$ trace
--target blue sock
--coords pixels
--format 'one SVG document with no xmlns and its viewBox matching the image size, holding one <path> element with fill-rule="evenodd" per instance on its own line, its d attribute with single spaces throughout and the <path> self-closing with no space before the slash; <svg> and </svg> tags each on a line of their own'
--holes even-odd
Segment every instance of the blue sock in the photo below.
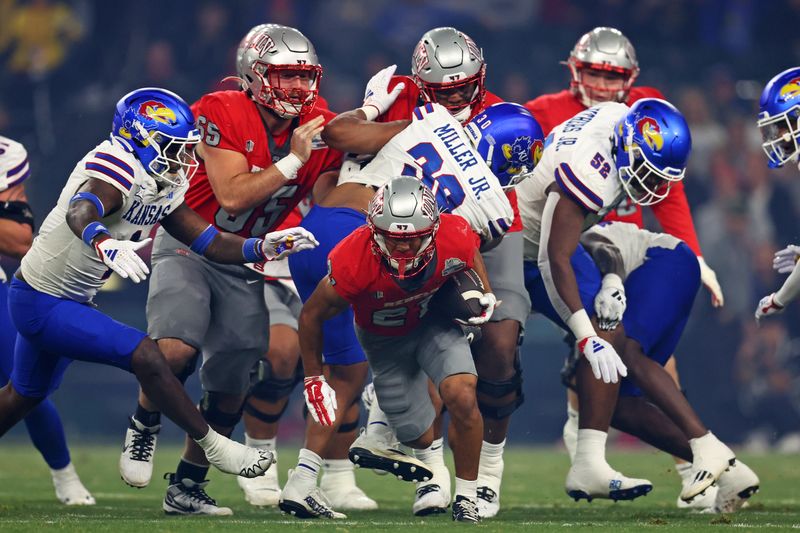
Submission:
<svg viewBox="0 0 800 533">
<path fill-rule="evenodd" d="M 70 456 L 61 419 L 54 405 L 50 399 L 46 398 L 33 410 L 25 417 L 24 421 L 31 439 L 51 469 L 60 469 L 66 467 L 70 462 Z"/>
</svg>

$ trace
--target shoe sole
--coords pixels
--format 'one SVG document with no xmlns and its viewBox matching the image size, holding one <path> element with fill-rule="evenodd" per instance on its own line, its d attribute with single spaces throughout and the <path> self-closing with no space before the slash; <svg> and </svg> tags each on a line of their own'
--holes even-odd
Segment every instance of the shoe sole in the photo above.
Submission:
<svg viewBox="0 0 800 533">
<path fill-rule="evenodd" d="M 278 503 L 279 509 L 285 513 L 301 519 L 315 519 L 321 516 L 310 512 L 302 505 L 296 502 L 288 500 L 283 500 Z"/>
<path fill-rule="evenodd" d="M 135 484 L 125 479 L 124 477 L 120 476 L 120 479 L 122 479 L 124 483 L 130 487 L 138 489 L 146 488 L 149 484 L 149 481 L 143 484 Z"/>
<path fill-rule="evenodd" d="M 446 513 L 449 506 L 445 507 L 430 507 L 422 509 L 418 511 L 414 512 L 414 515 L 420 517 Z"/>
<path fill-rule="evenodd" d="M 181 510 L 162 508 L 165 514 L 171 516 L 232 516 L 234 513 L 215 514 L 199 512 L 188 512 Z"/>
<path fill-rule="evenodd" d="M 350 461 L 360 468 L 366 468 L 384 471 L 391 474 L 404 481 L 414 482 L 429 481 L 433 476 L 433 472 L 417 460 L 409 457 L 410 460 L 391 459 L 376 454 L 364 448 L 356 447 L 350 449 L 348 455 Z"/>
<path fill-rule="evenodd" d="M 633 500 L 641 496 L 645 496 L 652 491 L 653 487 L 652 485 L 639 485 L 631 488 L 615 490 L 610 491 L 607 497 L 603 496 L 591 495 L 581 490 L 575 490 L 567 491 L 567 494 L 577 502 L 582 499 L 586 499 L 589 503 L 594 499 L 610 499 L 614 501 L 628 501 Z"/>
</svg>

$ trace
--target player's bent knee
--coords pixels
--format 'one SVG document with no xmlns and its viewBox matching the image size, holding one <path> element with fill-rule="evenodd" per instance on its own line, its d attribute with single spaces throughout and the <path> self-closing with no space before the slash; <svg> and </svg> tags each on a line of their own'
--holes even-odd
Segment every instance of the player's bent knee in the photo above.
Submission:
<svg viewBox="0 0 800 533">
<path fill-rule="evenodd" d="M 490 419 L 499 420 L 507 418 L 524 403 L 522 370 L 518 350 L 515 357 L 512 376 L 508 379 L 495 380 L 480 375 L 477 382 L 477 398 L 480 411 L 483 416 Z"/>
<path fill-rule="evenodd" d="M 238 423 L 241 418 L 244 402 L 239 398 L 233 395 L 208 391 L 204 392 L 200 404 L 200 411 L 203 417 L 209 424 L 223 428 L 229 428 L 233 429 Z"/>
<path fill-rule="evenodd" d="M 169 367 L 165 358 L 158 345 L 150 337 L 145 337 L 136 348 L 131 356 L 131 366 L 134 373 L 139 374 L 143 372 L 153 374 L 169 371 Z"/>
</svg>

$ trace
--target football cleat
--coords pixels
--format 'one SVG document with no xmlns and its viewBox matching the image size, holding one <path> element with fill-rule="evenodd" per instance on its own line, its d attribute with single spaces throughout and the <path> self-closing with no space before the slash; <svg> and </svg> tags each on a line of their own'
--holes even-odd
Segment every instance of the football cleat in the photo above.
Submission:
<svg viewBox="0 0 800 533">
<path fill-rule="evenodd" d="M 758 492 L 760 482 L 758 476 L 745 464 L 737 460 L 730 468 L 721 475 L 717 483 L 717 491 L 715 500 L 713 504 L 713 511 L 719 513 L 730 513 L 738 511 L 747 501 L 751 496 Z"/>
<path fill-rule="evenodd" d="M 284 512 L 298 518 L 314 518 L 343 519 L 347 518 L 345 514 L 337 512 L 318 487 L 314 486 L 307 490 L 302 490 L 297 483 L 293 483 L 293 470 L 289 470 L 289 478 L 282 492 L 278 507 Z"/>
<path fill-rule="evenodd" d="M 735 453 L 710 433 L 698 439 L 692 439 L 693 460 L 690 480 L 683 486 L 680 497 L 684 502 L 689 502 L 712 486 L 726 470 L 735 464 Z"/>
<path fill-rule="evenodd" d="M 277 453 L 273 452 L 275 462 L 267 471 L 263 476 L 252 478 L 246 478 L 241 476 L 237 476 L 237 483 L 244 493 L 246 501 L 254 506 L 263 507 L 272 507 L 277 506 L 281 495 L 281 491 L 279 483 L 277 463 Z"/>
<path fill-rule="evenodd" d="M 452 517 L 453 521 L 473 523 L 477 523 L 481 520 L 476 503 L 468 498 L 458 495 L 456 497 L 452 507 Z"/>
<path fill-rule="evenodd" d="M 485 460 L 481 460 L 477 481 L 477 504 L 481 518 L 490 518 L 494 517 L 498 514 L 500 506 L 500 490 L 504 466 L 504 462 L 500 456 L 499 460 L 493 460 L 493 466 L 487 465 Z"/>
<path fill-rule="evenodd" d="M 263 475 L 271 466 L 274 462 L 274 454 L 269 450 L 251 447 L 234 441 L 209 429 L 209 434 L 202 439 L 196 441 L 203 449 L 209 463 L 221 471 L 226 473 L 233 474 L 248 478 L 253 478 Z"/>
<path fill-rule="evenodd" d="M 56 470 L 51 469 L 51 474 L 57 498 L 63 504 L 72 506 L 81 505 L 95 505 L 96 501 L 89 491 L 83 485 L 73 465 L 70 463 L 66 467 Z"/>
<path fill-rule="evenodd" d="M 320 489 L 327 500 L 333 508 L 346 511 L 353 510 L 374 510 L 378 509 L 378 505 L 376 501 L 367 496 L 362 489 L 357 486 L 353 470 L 341 472 L 332 472 L 324 471 L 320 481 Z"/>
<path fill-rule="evenodd" d="M 690 502 L 685 502 L 679 496 L 677 499 L 677 507 L 680 509 L 688 509 L 701 512 L 708 512 L 712 511 L 717 492 L 717 486 L 711 486 L 706 490 L 704 494 L 696 497 Z M 693 473 L 691 463 L 681 463 L 676 465 L 676 470 L 681 477 L 682 487 L 691 482 Z"/>
<path fill-rule="evenodd" d="M 162 426 L 146 427 L 133 417 L 130 417 L 130 424 L 126 432 L 125 440 L 119 462 L 119 470 L 122 480 L 131 487 L 140 488 L 146 487 L 151 480 L 153 468 L 153 458 L 157 441 L 157 436 Z"/>
<path fill-rule="evenodd" d="M 351 461 L 358 467 L 375 469 L 384 471 L 394 475 L 399 479 L 413 482 L 426 481 L 432 478 L 433 474 L 430 468 L 415 457 L 405 453 L 399 449 L 399 443 L 391 441 L 393 434 L 389 432 L 377 432 L 369 433 L 363 430 L 350 447 L 348 455 Z"/>
<path fill-rule="evenodd" d="M 649 493 L 653 487 L 649 480 L 629 478 L 613 470 L 606 462 L 601 465 L 592 465 L 588 467 L 579 465 L 573 465 L 568 472 L 565 489 L 568 495 L 576 501 L 584 499 L 590 502 L 594 499 L 631 500 Z"/>
<path fill-rule="evenodd" d="M 204 491 L 210 481 L 195 482 L 187 478 L 178 481 L 173 474 L 167 473 L 164 477 L 170 481 L 162 506 L 165 513 L 169 515 L 196 515 L 229 516 L 234 513 L 230 508 L 218 506 L 215 500 Z"/>
<path fill-rule="evenodd" d="M 432 514 L 437 514 L 446 512 L 451 500 L 451 483 L 450 474 L 446 466 L 443 463 L 432 467 L 433 475 L 432 479 L 417 484 L 414 503 L 412 507 L 413 514 L 417 516 L 424 516 Z"/>
</svg>

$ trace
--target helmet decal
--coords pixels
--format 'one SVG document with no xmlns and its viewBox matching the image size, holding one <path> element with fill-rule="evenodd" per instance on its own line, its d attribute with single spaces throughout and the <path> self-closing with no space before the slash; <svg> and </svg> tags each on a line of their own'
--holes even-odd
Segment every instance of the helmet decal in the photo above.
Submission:
<svg viewBox="0 0 800 533">
<path fill-rule="evenodd" d="M 646 116 L 637 121 L 636 125 L 636 129 L 642 136 L 645 142 L 650 148 L 652 150 L 657 152 L 662 150 L 664 143 L 664 139 L 660 127 L 655 119 Z"/>
<path fill-rule="evenodd" d="M 783 102 L 787 102 L 800 96 L 800 76 L 791 80 L 780 88 L 779 93 L 779 99 Z"/>
<path fill-rule="evenodd" d="M 165 124 L 174 125 L 177 123 L 177 118 L 175 112 L 161 102 L 153 100 L 149 100 L 139 105 L 138 114 L 144 117 L 147 117 Z"/>
<path fill-rule="evenodd" d="M 531 136 L 522 136 L 514 139 L 512 144 L 506 143 L 502 145 L 502 152 L 509 166 L 507 171 L 511 174 L 517 174 L 522 171 L 522 167 L 534 167 L 532 150 L 533 146 L 533 142 Z"/>
</svg>

